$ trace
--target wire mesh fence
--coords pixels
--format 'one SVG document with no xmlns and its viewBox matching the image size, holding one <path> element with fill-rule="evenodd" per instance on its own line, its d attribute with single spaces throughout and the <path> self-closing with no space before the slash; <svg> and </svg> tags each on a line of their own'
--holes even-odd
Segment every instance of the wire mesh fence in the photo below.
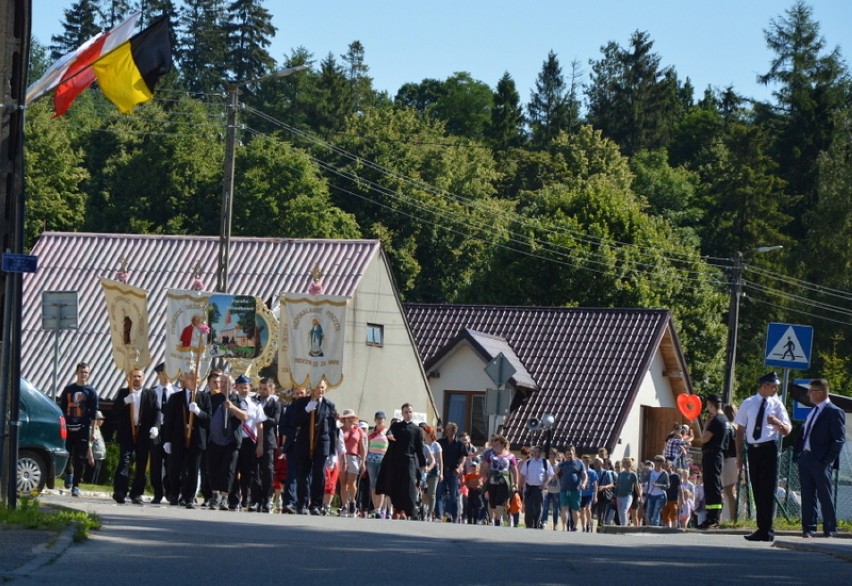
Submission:
<svg viewBox="0 0 852 586">
<path fill-rule="evenodd" d="M 782 518 L 791 521 L 801 519 L 801 487 L 798 466 L 793 460 L 793 449 L 787 448 L 779 455 L 779 479 L 776 491 L 776 505 L 775 512 L 776 518 Z M 835 472 L 833 479 L 833 496 L 838 520 L 852 521 L 852 449 L 847 441 L 841 453 L 839 470 Z M 740 474 L 736 500 L 737 506 L 737 519 L 753 519 L 755 514 L 754 501 L 745 474 Z"/>
</svg>

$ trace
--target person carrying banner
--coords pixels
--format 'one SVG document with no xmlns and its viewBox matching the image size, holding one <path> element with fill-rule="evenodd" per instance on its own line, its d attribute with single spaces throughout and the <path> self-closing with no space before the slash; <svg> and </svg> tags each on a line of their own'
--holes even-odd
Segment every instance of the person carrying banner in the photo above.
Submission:
<svg viewBox="0 0 852 586">
<path fill-rule="evenodd" d="M 163 432 L 164 450 L 169 456 L 169 474 L 171 481 L 169 500 L 171 505 L 182 505 L 190 509 L 195 508 L 195 499 L 201 455 L 206 448 L 211 412 L 210 394 L 197 392 L 197 375 L 193 372 L 187 372 L 181 376 L 181 389 L 173 394 L 168 400 L 164 419 Z"/>
<path fill-rule="evenodd" d="M 310 515 L 321 515 L 325 482 L 325 467 L 336 463 L 339 431 L 337 427 L 338 414 L 335 405 L 325 397 L 327 383 L 323 378 L 313 390 L 310 396 L 294 400 L 290 407 L 293 411 L 294 421 L 298 430 L 296 436 L 296 448 L 298 452 L 299 466 L 298 474 L 309 488 L 310 499 L 309 508 Z"/>
<path fill-rule="evenodd" d="M 275 393 L 276 385 L 271 377 L 263 377 L 260 382 L 255 400 L 264 417 L 261 422 L 262 430 L 262 440 L 258 442 L 259 453 L 256 468 L 257 472 L 251 486 L 253 502 L 258 504 L 262 513 L 272 513 L 272 502 L 274 467 L 274 455 L 278 447 L 277 434 L 281 411 L 281 405 Z"/>
<path fill-rule="evenodd" d="M 263 445 L 263 430 L 262 423 L 265 417 L 262 409 L 250 394 L 251 388 L 251 379 L 245 375 L 240 375 L 235 382 L 238 408 L 247 414 L 247 418 L 240 424 L 242 437 L 236 468 L 236 473 L 229 496 L 229 509 L 234 510 L 248 510 L 255 511 L 259 510 L 260 504 L 252 501 L 252 493 L 251 486 L 257 474 L 258 459 L 262 453 Z"/>
<path fill-rule="evenodd" d="M 141 368 L 133 368 L 129 374 L 130 386 L 120 389 L 113 403 L 112 412 L 116 426 L 119 449 L 119 457 L 113 483 L 113 499 L 120 504 L 124 504 L 127 498 L 131 460 L 135 460 L 135 473 L 129 496 L 133 504 L 143 504 L 142 496 L 146 485 L 146 471 L 148 467 L 150 454 L 159 447 L 160 440 L 158 422 L 162 413 L 154 389 L 143 388 L 145 375 Z"/>
<path fill-rule="evenodd" d="M 243 436 L 241 426 L 248 418 L 248 413 L 238 407 L 240 399 L 236 393 L 217 392 L 209 394 L 211 403 L 211 419 L 209 429 L 206 457 L 206 466 L 211 495 L 208 505 L 209 509 L 229 510 L 228 495 L 234 481 L 236 465 Z"/>
</svg>

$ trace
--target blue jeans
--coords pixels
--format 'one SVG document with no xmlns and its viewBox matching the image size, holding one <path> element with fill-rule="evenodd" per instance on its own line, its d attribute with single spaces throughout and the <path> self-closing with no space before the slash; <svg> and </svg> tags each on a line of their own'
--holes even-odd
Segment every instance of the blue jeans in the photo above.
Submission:
<svg viewBox="0 0 852 586">
<path fill-rule="evenodd" d="M 552 515 L 554 526 L 558 525 L 560 510 L 560 497 L 559 493 L 555 493 L 545 492 L 541 522 L 543 527 L 547 522 L 548 515 L 552 506 Z"/>
<path fill-rule="evenodd" d="M 444 471 L 443 479 L 439 482 L 436 493 L 437 498 L 435 510 L 437 518 L 443 517 L 445 512 L 452 517 L 453 522 L 458 522 L 458 507 L 459 483 L 454 469 Z"/>
<path fill-rule="evenodd" d="M 645 511 L 646 513 L 646 524 L 652 526 L 661 526 L 661 513 L 663 508 L 667 501 L 666 494 L 663 493 L 658 495 L 646 495 Z"/>
</svg>

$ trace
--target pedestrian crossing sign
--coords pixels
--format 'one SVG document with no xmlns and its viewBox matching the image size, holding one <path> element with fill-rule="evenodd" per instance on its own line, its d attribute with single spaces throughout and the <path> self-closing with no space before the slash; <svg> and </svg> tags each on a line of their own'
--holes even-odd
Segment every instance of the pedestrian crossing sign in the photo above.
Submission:
<svg viewBox="0 0 852 586">
<path fill-rule="evenodd" d="M 804 325 L 777 323 L 769 323 L 766 338 L 766 348 L 764 364 L 768 366 L 774 366 L 804 370 L 809 368 L 810 364 L 813 336 L 813 327 Z"/>
</svg>

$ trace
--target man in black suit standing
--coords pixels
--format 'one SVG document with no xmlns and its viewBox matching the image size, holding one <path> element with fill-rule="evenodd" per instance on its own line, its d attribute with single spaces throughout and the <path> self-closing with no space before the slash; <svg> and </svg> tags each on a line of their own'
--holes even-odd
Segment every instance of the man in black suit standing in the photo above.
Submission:
<svg viewBox="0 0 852 586">
<path fill-rule="evenodd" d="M 202 453 L 206 450 L 209 425 L 212 412 L 210 397 L 210 393 L 197 392 L 197 376 L 191 372 L 183 375 L 181 379 L 181 389 L 172 394 L 167 403 L 163 427 L 164 450 L 169 456 L 169 467 L 170 489 L 169 502 L 173 505 L 182 505 L 190 509 L 195 508 L 195 496 Z"/>
<path fill-rule="evenodd" d="M 141 368 L 133 368 L 130 373 L 130 387 L 120 389 L 113 404 L 113 414 L 116 425 L 119 448 L 119 459 L 114 478 L 114 486 L 113 499 L 120 504 L 125 504 L 129 482 L 129 474 L 131 459 L 135 459 L 135 472 L 130 494 L 130 501 L 135 504 L 143 504 L 142 496 L 146 485 L 146 471 L 151 452 L 159 447 L 159 431 L 160 407 L 154 389 L 143 388 L 145 375 Z"/>
<path fill-rule="evenodd" d="M 308 494 L 307 479 L 298 475 L 301 470 L 300 452 L 296 447 L 296 438 L 298 434 L 298 422 L 300 418 L 296 416 L 297 410 L 293 407 L 296 401 L 307 396 L 307 390 L 302 386 L 293 387 L 291 403 L 282 411 L 279 422 L 279 434 L 281 438 L 281 449 L 283 453 L 278 456 L 287 459 L 287 472 L 283 494 L 284 504 L 283 512 L 291 514 L 302 513 L 307 513 Z M 300 409 L 300 413 L 304 410 Z"/>
<path fill-rule="evenodd" d="M 845 442 L 845 413 L 828 399 L 828 381 L 824 379 L 815 379 L 809 384 L 808 399 L 814 406 L 805 423 L 802 434 L 798 438 L 794 452 L 798 455 L 798 466 L 801 484 L 802 520 L 803 538 L 810 538 L 815 536 L 817 525 L 817 498 L 823 519 L 823 533 L 825 537 L 836 537 L 837 525 L 836 512 L 832 496 L 831 483 L 832 471 L 839 468 L 839 456 Z"/>
<path fill-rule="evenodd" d="M 272 513 L 272 502 L 274 467 L 274 455 L 277 448 L 278 430 L 281 413 L 281 405 L 275 393 L 276 389 L 275 383 L 271 377 L 265 377 L 260 380 L 257 394 L 254 399 L 265 416 L 262 425 L 263 430 L 261 443 L 262 453 L 258 458 L 257 465 L 258 473 L 252 481 L 253 502 L 259 504 L 261 513 Z"/>
<path fill-rule="evenodd" d="M 335 405 L 324 397 L 327 385 L 323 379 L 312 392 L 310 396 L 295 400 L 290 406 L 298 431 L 296 437 L 295 447 L 299 452 L 299 476 L 305 479 L 309 487 L 310 497 L 309 511 L 311 515 L 321 515 L 325 482 L 325 468 L 330 459 L 336 458 L 339 431 L 337 427 L 338 416 Z"/>
<path fill-rule="evenodd" d="M 151 504 L 160 504 L 168 491 L 167 458 L 161 442 L 153 448 L 150 457 L 150 476 L 154 494 Z M 160 406 L 160 413 L 157 425 L 161 433 L 167 400 L 176 390 L 169 380 L 168 376 L 165 372 L 165 363 L 160 363 L 154 369 L 159 382 L 152 388 L 157 396 L 157 401 Z"/>
</svg>

